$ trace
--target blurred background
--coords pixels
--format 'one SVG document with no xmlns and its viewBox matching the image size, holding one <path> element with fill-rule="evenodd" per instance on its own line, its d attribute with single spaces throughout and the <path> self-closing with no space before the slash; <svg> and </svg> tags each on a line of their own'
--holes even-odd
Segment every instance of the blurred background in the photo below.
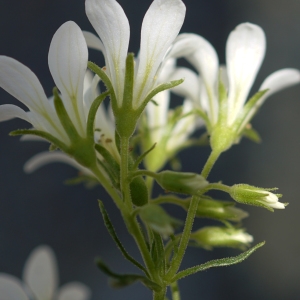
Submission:
<svg viewBox="0 0 300 300">
<path fill-rule="evenodd" d="M 76 280 L 87 284 L 93 291 L 92 300 L 112 299 L 117 300 L 151 300 L 151 293 L 139 283 L 116 292 L 108 286 L 106 277 L 95 266 L 93 261 L 96 256 L 101 256 L 113 270 L 120 272 L 135 271 L 123 258 L 104 227 L 97 204 L 97 199 L 103 200 L 119 235 L 131 254 L 138 255 L 135 245 L 127 233 L 119 213 L 103 189 L 99 187 L 88 191 L 81 185 L 72 187 L 62 184 L 65 180 L 76 176 L 76 170 L 61 164 L 49 165 L 30 175 L 24 173 L 22 167 L 29 158 L 38 152 L 47 150 L 48 145 L 41 142 L 20 142 L 18 137 L 9 137 L 7 133 L 18 128 L 29 128 L 28 124 L 18 119 L 0 124 L 0 271 L 12 274 L 20 278 L 25 261 L 31 251 L 40 244 L 46 244 L 52 247 L 56 254 L 59 267 L 61 284 Z M 254 120 L 253 125 L 261 135 L 263 142 L 258 145 L 244 139 L 241 143 L 222 155 L 210 176 L 211 181 L 223 180 L 225 184 L 246 183 L 263 187 L 280 187 L 280 192 L 284 195 L 283 202 L 291 203 L 286 210 L 273 213 L 258 208 L 242 207 L 250 212 L 250 217 L 244 221 L 244 225 L 257 242 L 267 240 L 266 245 L 241 264 L 226 268 L 212 269 L 185 279 L 179 283 L 183 300 L 252 299 L 298 299 L 300 292 L 299 280 L 300 274 L 300 217 L 299 187 L 300 117 L 300 85 L 281 92 L 269 98 Z M 250 22 L 260 25 L 265 31 L 267 38 L 267 48 L 266 57 L 253 88 L 252 93 L 256 91 L 265 77 L 278 69 L 288 67 L 300 68 L 300 2 L 296 0 L 209 0 L 186 0 L 187 12 L 186 19 L 181 32 L 194 32 L 208 39 L 217 50 L 221 63 L 225 62 L 225 44 L 229 33 L 239 23 Z M 47 61 L 48 49 L 53 35 L 60 25 L 69 20 L 75 21 L 82 29 L 94 32 L 85 14 L 83 0 L 0 0 L 0 54 L 13 57 L 27 66 L 38 76 L 47 94 L 50 95 L 54 84 L 49 71 Z M 142 19 L 151 1 L 129 0 L 120 0 L 131 25 L 130 51 L 137 53 L 139 48 L 140 30 Z M 223 249 L 208 252 L 200 249 L 189 249 L 184 260 L 183 267 L 199 264 L 211 259 L 237 255 L 239 251 Z M 181 152 L 180 157 L 185 171 L 199 172 L 209 154 L 209 149 L 197 148 Z M 19 102 L 0 89 L 0 104 Z M 100 53 L 91 51 L 90 59 L 101 65 L 103 61 Z M 169 206 L 169 211 L 183 219 L 184 213 Z"/>
</svg>

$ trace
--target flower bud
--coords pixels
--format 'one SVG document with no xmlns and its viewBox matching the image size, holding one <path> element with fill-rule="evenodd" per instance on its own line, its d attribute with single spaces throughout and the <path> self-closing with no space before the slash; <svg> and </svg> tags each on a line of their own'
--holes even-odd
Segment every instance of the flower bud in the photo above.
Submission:
<svg viewBox="0 0 300 300">
<path fill-rule="evenodd" d="M 274 211 L 274 209 L 284 209 L 287 203 L 281 203 L 278 198 L 282 196 L 281 194 L 275 194 L 270 191 L 275 190 L 278 188 L 267 189 L 251 186 L 247 184 L 236 184 L 231 187 L 230 192 L 231 197 L 238 202 L 251 205 L 263 207 L 271 211 Z"/>
<path fill-rule="evenodd" d="M 202 176 L 195 173 L 189 173 L 169 171 L 164 171 L 156 174 L 155 179 L 160 186 L 167 191 L 179 193 L 192 195 L 197 194 L 198 190 L 203 188 L 209 183 Z"/>
<path fill-rule="evenodd" d="M 144 206 L 140 209 L 140 210 L 139 214 L 142 220 L 155 231 L 159 233 L 163 238 L 167 238 L 172 234 L 174 233 L 174 226 L 175 228 L 182 225 L 181 221 L 174 218 L 167 214 L 165 210 L 160 206 L 155 204 L 149 204 Z"/>
<path fill-rule="evenodd" d="M 235 204 L 231 202 L 221 201 L 216 200 L 208 198 L 201 198 L 199 201 L 198 207 L 196 212 L 196 216 L 198 217 L 215 219 L 221 221 L 228 221 L 239 222 L 243 219 L 248 216 L 248 213 L 241 209 L 235 207 Z"/>
<path fill-rule="evenodd" d="M 235 248 L 243 250 L 248 247 L 251 242 L 253 241 L 253 237 L 247 233 L 246 233 L 244 229 L 240 229 L 223 227 L 212 226 L 208 226 L 201 229 L 191 234 L 191 240 L 195 241 L 197 246 L 199 246 L 208 250 L 212 250 L 215 247 L 226 247 Z"/>
</svg>

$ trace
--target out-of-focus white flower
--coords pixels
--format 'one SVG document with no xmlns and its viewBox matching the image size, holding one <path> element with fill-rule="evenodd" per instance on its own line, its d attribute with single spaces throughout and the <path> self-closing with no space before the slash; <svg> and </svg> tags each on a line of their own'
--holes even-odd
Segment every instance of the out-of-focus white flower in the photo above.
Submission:
<svg viewBox="0 0 300 300">
<path fill-rule="evenodd" d="M 81 30 L 74 22 L 70 21 L 63 24 L 54 35 L 50 47 L 48 59 L 50 71 L 56 84 L 60 91 L 62 100 L 66 110 L 79 135 L 85 138 L 86 134 L 86 118 L 83 107 L 83 88 L 84 78 L 87 66 L 88 56 L 87 46 Z M 61 123 L 57 115 L 53 102 L 48 100 L 42 87 L 39 81 L 33 72 L 28 68 L 14 59 L 4 56 L 0 56 L 0 86 L 28 107 L 30 111 L 26 112 L 17 106 L 8 104 L 0 105 L 0 121 L 4 121 L 16 117 L 23 119 L 32 124 L 35 129 L 48 133 L 68 145 L 70 144 L 70 140 Z"/>
<path fill-rule="evenodd" d="M 171 45 L 178 34 L 183 22 L 185 15 L 185 6 L 181 0 L 154 0 L 152 3 L 145 16 L 142 25 L 140 51 L 135 67 L 132 108 L 137 109 L 141 105 L 149 93 L 158 85 L 157 78 L 159 74 L 160 67 Z M 122 8 L 116 0 L 86 0 L 86 13 L 91 23 L 98 34 L 100 39 L 93 34 L 88 32 L 84 33 L 89 47 L 102 51 L 105 58 L 106 68 L 106 72 L 113 86 L 118 106 L 122 106 L 125 78 L 125 68 L 129 42 L 130 30 L 128 20 Z"/>
<path fill-rule="evenodd" d="M 205 122 L 208 130 L 211 135 L 211 139 L 212 147 L 216 147 L 223 148 L 222 151 L 227 149 L 238 139 L 253 116 L 268 96 L 285 88 L 300 82 L 300 72 L 295 69 L 283 69 L 269 75 L 265 80 L 261 86 L 258 93 L 245 104 L 250 90 L 260 67 L 265 54 L 266 43 L 264 31 L 258 26 L 248 23 L 243 23 L 238 26 L 231 32 L 227 41 L 226 50 L 226 68 L 221 68 L 220 73 L 218 58 L 216 52 L 209 42 L 200 36 L 193 34 L 183 34 L 178 37 L 178 41 L 188 44 L 186 58 L 195 68 L 199 73 L 199 75 L 188 69 L 184 68 L 179 68 L 177 76 L 185 77 L 185 82 L 174 89 L 178 93 L 191 98 L 198 107 L 199 111 Z M 223 86 L 220 89 L 220 80 Z"/>
<path fill-rule="evenodd" d="M 37 300 L 88 300 L 91 294 L 90 289 L 84 284 L 77 282 L 72 282 L 64 285 L 58 289 L 58 274 L 56 258 L 50 247 L 42 245 L 33 250 L 26 262 L 23 273 L 23 279 L 24 283 L 14 276 L 4 273 L 0 273 L 0 298 L 4 300 L 28 300 L 32 299 Z"/>
<path fill-rule="evenodd" d="M 149 103 L 146 108 L 144 118 L 140 125 L 141 135 L 141 139 L 144 152 L 156 143 L 155 149 L 146 156 L 145 161 L 147 168 L 153 171 L 157 171 L 171 158 L 181 149 L 183 149 L 187 144 L 189 136 L 202 124 L 196 121 L 196 116 L 193 112 L 193 105 L 191 99 L 187 98 L 184 101 L 182 107 L 178 107 L 174 110 L 169 108 L 170 102 L 170 90 L 165 90 L 156 95 L 154 98 L 155 103 Z M 170 58 L 163 67 L 158 80 L 160 82 L 164 82 L 172 80 L 176 78 L 175 65 L 175 59 Z"/>
</svg>

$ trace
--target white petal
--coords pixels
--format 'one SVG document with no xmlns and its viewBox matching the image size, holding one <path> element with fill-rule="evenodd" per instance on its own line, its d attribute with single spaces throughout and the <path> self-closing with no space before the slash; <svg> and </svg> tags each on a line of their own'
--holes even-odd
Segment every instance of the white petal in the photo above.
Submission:
<svg viewBox="0 0 300 300">
<path fill-rule="evenodd" d="M 300 83 L 300 71 L 296 69 L 282 69 L 273 73 L 266 78 L 262 84 L 259 90 L 261 91 L 269 89 L 259 100 L 256 104 L 248 113 L 240 127 L 241 131 L 244 127 L 251 119 L 260 107 L 269 96 L 277 92 L 286 88 L 294 85 Z"/>
<path fill-rule="evenodd" d="M 161 92 L 154 97 L 154 99 L 157 103 L 157 105 L 151 102 L 146 106 L 147 122 L 147 126 L 150 130 L 151 143 L 159 143 L 163 137 L 165 132 L 168 120 L 168 113 L 170 97 L 170 91 L 166 90 Z"/>
<path fill-rule="evenodd" d="M 182 33 L 177 36 L 167 55 L 168 59 L 170 57 L 177 58 L 181 57 L 185 57 L 191 54 L 197 50 L 197 41 L 199 36 L 195 34 L 189 33 Z"/>
<path fill-rule="evenodd" d="M 32 110 L 42 113 L 49 109 L 49 104 L 47 98 L 43 89 L 38 79 L 34 73 L 28 68 L 19 62 L 9 57 L 5 56 L 0 56 L 0 87 L 1 87 Z"/>
<path fill-rule="evenodd" d="M 83 136 L 85 135 L 85 120 L 83 110 L 83 87 L 84 77 L 86 72 L 88 59 L 88 52 L 86 42 L 81 30 L 76 23 L 70 21 L 63 24 L 55 33 L 52 40 L 49 51 L 48 59 L 50 71 L 56 84 L 60 91 L 67 111 L 70 117 L 80 134 Z"/>
<path fill-rule="evenodd" d="M 22 135 L 20 139 L 20 141 L 35 141 L 48 142 L 47 140 L 35 135 L 31 135 L 27 134 L 26 135 Z"/>
<path fill-rule="evenodd" d="M 237 26 L 235 30 L 231 32 L 227 41 L 226 52 L 226 59 L 229 84 L 228 107 L 228 124 L 230 125 L 235 121 L 236 117 L 242 108 L 245 102 L 250 89 L 254 81 L 265 54 L 266 44 L 265 35 L 262 29 L 256 25 L 248 23 L 244 23 Z"/>
<path fill-rule="evenodd" d="M 105 52 L 105 48 L 103 44 L 99 38 L 95 35 L 92 33 L 86 31 L 82 31 L 88 47 L 89 48 L 97 50 L 99 50 L 104 53 Z"/>
<path fill-rule="evenodd" d="M 27 173 L 31 173 L 44 166 L 51 163 L 55 163 L 58 162 L 67 164 L 85 173 L 90 174 L 91 172 L 87 170 L 89 169 L 84 168 L 73 159 L 65 154 L 61 152 L 56 151 L 54 152 L 42 152 L 37 154 L 32 157 L 25 163 L 24 167 L 24 171 Z"/>
<path fill-rule="evenodd" d="M 24 120 L 30 123 L 31 122 L 27 114 L 24 110 L 19 107 L 15 105 L 7 104 L 3 104 L 5 105 L 0 105 L 0 122 L 9 120 L 15 118 L 19 118 Z"/>
<path fill-rule="evenodd" d="M 47 246 L 40 246 L 33 250 L 25 264 L 23 275 L 23 279 L 27 284 L 30 288 L 37 299 L 53 299 L 54 294 L 56 290 L 58 282 L 58 278 L 57 267 L 55 256 L 52 250 Z"/>
<path fill-rule="evenodd" d="M 182 78 L 184 79 L 183 83 L 182 83 L 171 90 L 173 91 L 179 95 L 194 101 L 195 103 L 199 101 L 199 81 L 198 77 L 195 72 L 194 72 L 187 68 L 177 68 L 172 74 L 170 80 L 177 80 Z"/>
<path fill-rule="evenodd" d="M 57 298 L 57 300 L 87 300 L 91 297 L 91 292 L 89 288 L 85 285 L 81 283 L 77 282 L 73 282 L 63 285 L 60 289 Z"/>
<path fill-rule="evenodd" d="M 197 50 L 190 55 L 186 57 L 189 62 L 193 65 L 200 74 L 205 88 L 205 93 L 203 90 L 201 94 L 205 94 L 205 101 L 202 102 L 207 103 L 207 112 L 210 119 L 212 123 L 217 123 L 218 107 L 218 94 L 217 90 L 218 80 L 218 70 L 219 66 L 218 57 L 215 50 L 209 42 L 200 36 L 194 35 L 194 46 Z"/>
<path fill-rule="evenodd" d="M 167 144 L 167 151 L 175 151 L 179 149 L 184 143 L 193 132 L 196 128 L 196 119 L 194 114 L 192 114 L 185 117 L 178 121 L 173 130 Z M 182 114 L 184 115 L 190 112 L 193 108 L 193 102 L 188 99 L 184 101 Z"/>
<path fill-rule="evenodd" d="M 259 90 L 263 90 L 268 89 L 270 90 L 259 100 L 260 106 L 264 100 L 271 95 L 281 90 L 299 83 L 300 81 L 300 71 L 296 69 L 282 69 L 273 73 L 266 78 L 262 84 Z"/>
<path fill-rule="evenodd" d="M 129 42 L 129 38 L 130 32 L 128 20 L 121 6 L 114 0 L 86 0 L 85 4 L 87 17 L 100 37 L 104 45 L 105 49 L 104 56 L 105 54 L 106 66 L 114 87 L 117 99 L 121 105 L 123 95 L 125 68 L 126 60 Z"/>
<path fill-rule="evenodd" d="M 87 88 L 84 94 L 84 107 L 85 115 L 86 119 L 87 119 L 90 108 L 94 100 L 99 96 L 100 92 L 98 85 L 100 81 L 100 77 L 99 79 L 98 75 L 95 75 Z"/>
<path fill-rule="evenodd" d="M 19 279 L 13 276 L 4 273 L 0 273 L 0 299 L 3 300 L 29 300 L 29 299 L 23 289 L 22 284 Z"/>
<path fill-rule="evenodd" d="M 181 0 L 157 0 L 153 1 L 144 18 L 142 27 L 139 66 L 136 76 L 136 79 L 134 95 L 134 107 L 138 107 L 141 101 L 145 98 L 147 94 L 153 87 L 155 83 L 155 76 L 160 65 L 168 49 L 178 34 L 183 23 L 185 15 L 185 6 Z"/>
</svg>

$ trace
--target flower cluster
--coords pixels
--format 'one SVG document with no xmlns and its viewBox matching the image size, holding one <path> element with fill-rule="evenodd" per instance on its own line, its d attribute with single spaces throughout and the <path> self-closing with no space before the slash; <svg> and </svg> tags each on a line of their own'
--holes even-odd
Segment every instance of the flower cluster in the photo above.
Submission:
<svg viewBox="0 0 300 300">
<path fill-rule="evenodd" d="M 187 246 L 194 245 L 208 250 L 218 247 L 228 247 L 246 250 L 254 238 L 241 227 L 242 219 L 249 215 L 237 206 L 235 202 L 215 199 L 208 194 L 210 190 L 220 190 L 229 194 L 236 202 L 265 208 L 269 210 L 284 209 L 287 204 L 279 202 L 280 194 L 271 193 L 272 189 L 259 188 L 245 184 L 237 184 L 230 187 L 219 182 L 211 183 L 206 179 L 219 156 L 244 136 L 258 138 L 249 123 L 267 97 L 276 92 L 300 82 L 300 72 L 295 69 L 282 69 L 267 77 L 257 92 L 247 101 L 248 96 L 265 54 L 266 42 L 264 32 L 259 26 L 248 23 L 239 24 L 230 34 L 226 46 L 226 66 L 220 67 L 216 51 L 202 36 L 190 33 L 179 34 L 185 15 L 185 6 L 181 0 L 154 0 L 145 15 L 142 26 L 140 50 L 137 56 L 128 52 L 130 31 L 128 19 L 119 3 L 114 0 L 85 0 L 86 15 L 99 36 L 81 30 L 78 25 L 71 21 L 64 23 L 55 33 L 51 42 L 48 57 L 49 67 L 56 86 L 53 90 L 53 96 L 47 97 L 40 82 L 31 70 L 12 58 L 0 55 L 0 86 L 28 107 L 29 112 L 10 104 L 0 105 L 0 122 L 17 117 L 29 122 L 34 128 L 13 131 L 11 135 L 23 135 L 24 140 L 41 140 L 50 142 L 50 152 L 39 153 L 28 161 L 24 168 L 29 173 L 48 163 L 59 161 L 70 164 L 79 170 L 81 178 L 93 184 L 97 182 L 103 186 L 119 209 L 129 232 L 133 237 L 143 257 L 144 266 L 128 254 L 117 235 L 102 202 L 98 203 L 106 227 L 125 258 L 141 270 L 145 275 L 117 274 L 112 271 L 99 259 L 96 265 L 113 280 L 114 285 L 119 287 L 140 281 L 154 292 L 154 299 L 164 299 L 167 286 L 174 286 L 179 279 L 210 267 L 231 265 L 242 261 L 262 245 L 261 243 L 235 257 L 211 261 L 203 265 L 178 272 Z M 0 274 L 0 293 L 9 299 L 87 299 L 90 293 L 86 287 L 80 284 L 69 284 L 57 292 L 57 273 L 54 255 L 48 247 L 42 246 L 32 253 L 25 267 L 24 275 L 25 289 L 18 279 L 5 274 Z M 210 145 L 212 151 L 200 174 L 161 169 L 183 149 L 193 146 L 205 146 Z M 166 203 L 178 205 L 187 211 L 186 221 L 182 222 L 171 216 L 159 205 Z M 100 50 L 105 58 L 105 66 L 100 67 L 94 63 L 88 61 L 88 48 Z M 221 225 L 207 226 L 191 232 L 195 217 L 208 218 Z M 152 190 L 154 180 L 166 193 L 152 199 Z M 172 93 L 183 97 L 181 106 L 174 107 L 171 101 Z M 178 58 L 185 58 L 197 72 L 179 65 Z M 198 129 L 207 131 L 198 138 Z M 106 107 L 103 102 L 107 96 L 110 102 Z M 100 80 L 104 85 L 104 91 L 99 90 Z M 184 224 L 182 233 L 175 232 Z"/>
</svg>

